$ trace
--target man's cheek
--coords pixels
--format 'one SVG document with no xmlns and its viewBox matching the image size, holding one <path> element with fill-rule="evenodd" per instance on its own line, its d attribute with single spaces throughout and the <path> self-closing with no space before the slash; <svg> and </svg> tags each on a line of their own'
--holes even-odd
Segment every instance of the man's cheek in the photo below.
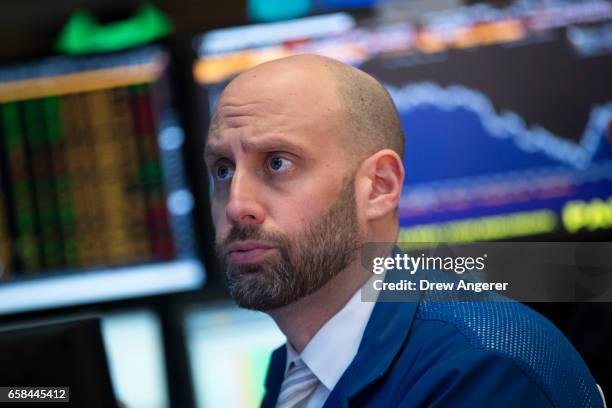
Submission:
<svg viewBox="0 0 612 408">
<path fill-rule="evenodd" d="M 280 209 L 272 209 L 269 213 L 267 221 L 271 226 L 273 228 L 281 229 L 286 233 L 292 235 L 300 232 L 315 219 L 317 218 L 317 212 L 313 210 L 313 206 L 318 205 L 315 203 L 306 207 L 293 203 L 289 203 Z M 306 198 L 303 202 L 307 203 L 309 202 Z"/>
<path fill-rule="evenodd" d="M 215 211 L 211 211 L 213 222 L 214 231 L 215 237 L 216 242 L 219 243 L 223 241 L 228 235 L 231 228 L 230 224 L 228 223 L 226 218 L 217 214 Z"/>
<path fill-rule="evenodd" d="M 219 244 L 224 243 L 229 234 L 229 229 L 227 228 L 216 228 L 215 233 L 215 240 L 217 244 Z"/>
<path fill-rule="evenodd" d="M 212 219 L 214 226 L 217 231 L 221 228 L 223 223 L 225 219 L 224 214 L 225 210 L 225 206 L 221 205 L 221 203 L 215 202 L 218 200 L 214 200 L 211 204 L 211 213 Z"/>
</svg>

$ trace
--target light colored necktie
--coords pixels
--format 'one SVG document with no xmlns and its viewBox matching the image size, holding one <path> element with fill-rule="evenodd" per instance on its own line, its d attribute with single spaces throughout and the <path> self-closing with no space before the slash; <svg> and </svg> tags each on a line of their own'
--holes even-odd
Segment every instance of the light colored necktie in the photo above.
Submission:
<svg viewBox="0 0 612 408">
<path fill-rule="evenodd" d="M 285 378 L 282 384 L 276 406 L 276 408 L 290 408 L 305 407 L 308 400 L 314 391 L 318 383 L 318 379 L 304 363 L 300 358 L 290 364 Z"/>
</svg>

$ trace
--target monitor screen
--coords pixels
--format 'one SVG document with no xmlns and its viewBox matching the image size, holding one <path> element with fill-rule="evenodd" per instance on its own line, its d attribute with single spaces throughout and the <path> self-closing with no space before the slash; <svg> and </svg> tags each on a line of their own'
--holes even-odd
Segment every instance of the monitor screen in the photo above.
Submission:
<svg viewBox="0 0 612 408">
<path fill-rule="evenodd" d="M 196 239 L 192 217 L 194 200 L 184 168 L 182 149 L 185 137 L 174 108 L 168 72 L 169 58 L 163 49 L 152 47 L 110 54 L 84 57 L 55 57 L 32 63 L 0 67 L 0 314 L 20 312 L 192 290 L 202 286 L 205 276 L 204 268 L 196 256 Z"/>
<path fill-rule="evenodd" d="M 219 303 L 201 307 L 194 307 L 187 313 L 185 327 L 190 358 L 197 406 L 202 408 L 211 407 L 244 408 L 259 407 L 265 391 L 265 377 L 271 353 L 275 349 L 284 344 L 285 338 L 270 317 L 263 313 L 242 309 L 231 303 Z"/>
<path fill-rule="evenodd" d="M 0 382 L 4 385 L 15 387 L 63 387 L 64 391 L 57 390 L 50 395 L 37 394 L 28 396 L 46 405 L 62 402 L 70 407 L 117 407 L 100 328 L 100 319 L 90 318 L 35 326 L 30 326 L 0 331 L 0 345 L 3 351 L 0 356 L 1 367 Z M 48 398 L 56 400 L 51 402 Z M 36 405 L 32 403 L 25 406 Z"/>
<path fill-rule="evenodd" d="M 160 319 L 152 310 L 144 309 L 130 309 L 105 315 L 101 318 L 101 328 L 113 387 L 117 399 L 130 408 L 166 408 L 170 407 L 167 378 L 165 368 L 166 364 L 161 323 Z"/>
<path fill-rule="evenodd" d="M 374 76 L 387 88 L 400 113 L 406 136 L 405 162 L 406 178 L 399 206 L 400 242 L 445 242 L 521 239 L 607 239 L 612 229 L 612 4 L 602 1 L 581 2 L 550 2 L 533 4 L 520 1 L 503 9 L 480 4 L 425 15 L 417 22 L 356 21 L 350 14 L 335 14 L 214 31 L 200 36 L 197 42 L 199 58 L 194 66 L 194 75 L 212 108 L 227 82 L 243 70 L 272 59 L 302 53 L 326 55 L 356 66 Z"/>
</svg>

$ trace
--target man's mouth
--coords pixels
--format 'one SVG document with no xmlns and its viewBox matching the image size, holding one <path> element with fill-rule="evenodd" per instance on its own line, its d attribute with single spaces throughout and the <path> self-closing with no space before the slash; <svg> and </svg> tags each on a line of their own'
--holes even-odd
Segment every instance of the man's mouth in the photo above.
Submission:
<svg viewBox="0 0 612 408">
<path fill-rule="evenodd" d="M 248 240 L 246 241 L 240 241 L 232 243 L 227 247 L 226 254 L 227 259 L 231 264 L 238 265 L 243 265 L 250 264 L 262 261 L 267 256 L 276 249 L 273 245 L 263 241 Z"/>
</svg>

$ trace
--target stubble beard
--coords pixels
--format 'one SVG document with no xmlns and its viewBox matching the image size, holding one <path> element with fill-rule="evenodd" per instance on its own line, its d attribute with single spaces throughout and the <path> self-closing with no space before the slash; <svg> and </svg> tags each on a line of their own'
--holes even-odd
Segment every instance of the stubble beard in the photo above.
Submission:
<svg viewBox="0 0 612 408">
<path fill-rule="evenodd" d="M 352 263 L 361 244 L 357 218 L 353 178 L 346 178 L 337 199 L 323 216 L 309 224 L 303 232 L 293 237 L 289 237 L 283 234 L 263 232 L 258 225 L 250 225 L 241 229 L 233 228 L 224 240 L 216 244 L 217 254 L 221 256 L 219 260 L 224 270 L 230 294 L 240 307 L 262 311 L 269 311 L 283 307 L 317 291 Z M 222 256 L 227 246 L 233 242 L 244 240 L 260 240 L 269 242 L 277 247 L 276 254 L 261 262 L 245 265 L 231 265 Z"/>
</svg>

